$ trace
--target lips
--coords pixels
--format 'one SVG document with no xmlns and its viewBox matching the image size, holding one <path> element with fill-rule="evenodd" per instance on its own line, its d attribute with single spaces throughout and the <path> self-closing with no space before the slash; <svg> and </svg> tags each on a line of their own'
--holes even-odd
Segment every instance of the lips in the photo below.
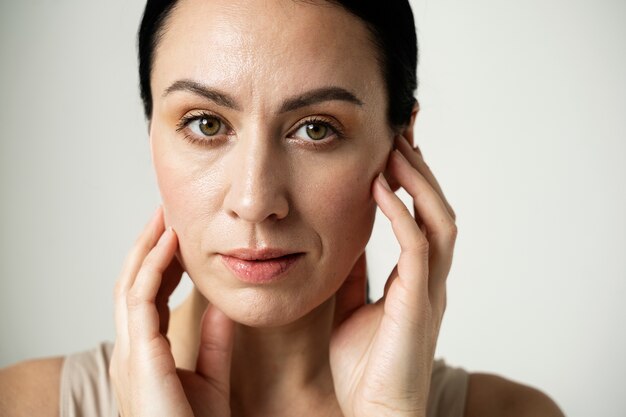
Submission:
<svg viewBox="0 0 626 417">
<path fill-rule="evenodd" d="M 279 249 L 266 248 L 261 250 L 247 249 L 237 249 L 220 255 L 222 261 L 234 275 L 242 281 L 254 284 L 260 284 L 274 282 L 284 277 L 286 272 L 294 267 L 302 258 L 305 253 L 297 252 L 291 252 Z"/>
</svg>

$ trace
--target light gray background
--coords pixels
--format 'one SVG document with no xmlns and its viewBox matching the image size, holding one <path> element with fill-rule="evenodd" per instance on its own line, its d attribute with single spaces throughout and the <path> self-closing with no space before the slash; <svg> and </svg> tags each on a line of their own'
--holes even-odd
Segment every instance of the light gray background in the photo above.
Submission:
<svg viewBox="0 0 626 417">
<path fill-rule="evenodd" d="M 421 50 L 418 94 L 422 107 L 417 126 L 417 141 L 458 215 L 459 235 L 449 282 L 449 303 L 437 352 L 450 363 L 474 371 L 495 372 L 546 390 L 570 416 L 618 416 L 624 413 L 623 376 L 626 371 L 625 299 L 626 295 L 626 121 L 626 2 L 619 0 L 434 1 L 416 0 L 414 6 Z M 138 94 L 134 40 L 143 5 L 142 1 L 2 0 L 0 10 L 0 366 L 31 357 L 62 354 L 89 348 L 104 339 L 113 340 L 112 287 L 126 253 L 159 201 Z M 368 251 L 376 295 L 400 252 L 385 218 L 379 215 Z M 189 282 L 175 293 L 178 301 L 189 288 Z"/>
</svg>

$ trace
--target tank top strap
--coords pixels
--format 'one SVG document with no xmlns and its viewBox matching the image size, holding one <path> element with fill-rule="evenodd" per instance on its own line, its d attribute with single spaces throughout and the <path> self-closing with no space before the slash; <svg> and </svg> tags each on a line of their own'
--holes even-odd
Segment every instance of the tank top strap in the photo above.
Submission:
<svg viewBox="0 0 626 417">
<path fill-rule="evenodd" d="M 455 367 L 447 365 L 444 359 L 440 358 L 435 360 L 433 364 L 430 389 L 427 410 L 427 417 L 462 417 L 464 416 L 469 374 L 466 370 L 460 367 Z"/>
<path fill-rule="evenodd" d="M 118 411 L 116 405 L 108 370 L 114 343 L 108 342 L 102 342 L 96 347 L 90 350 L 69 355 L 65 358 L 61 373 L 60 388 L 60 417 L 118 417 Z"/>
</svg>

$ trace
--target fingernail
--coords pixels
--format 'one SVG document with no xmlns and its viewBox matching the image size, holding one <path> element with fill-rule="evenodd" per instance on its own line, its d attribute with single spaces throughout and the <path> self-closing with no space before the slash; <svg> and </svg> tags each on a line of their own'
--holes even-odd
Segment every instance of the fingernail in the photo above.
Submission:
<svg viewBox="0 0 626 417">
<path fill-rule="evenodd" d="M 394 152 L 400 159 L 407 163 L 408 163 L 407 159 L 404 156 L 397 148 Z"/>
<path fill-rule="evenodd" d="M 389 185 L 382 172 L 380 174 L 379 172 L 378 178 L 381 183 L 386 190 L 391 191 L 391 189 Z"/>
<path fill-rule="evenodd" d="M 404 136 L 400 135 L 397 135 L 395 139 L 395 148 L 396 150 L 400 150 L 403 147 L 408 148 L 412 147 L 411 146 Z"/>
<path fill-rule="evenodd" d="M 168 226 L 164 231 L 159 239 L 159 243 L 162 244 L 167 241 L 172 239 L 174 234 L 174 232 L 171 226 Z"/>
</svg>

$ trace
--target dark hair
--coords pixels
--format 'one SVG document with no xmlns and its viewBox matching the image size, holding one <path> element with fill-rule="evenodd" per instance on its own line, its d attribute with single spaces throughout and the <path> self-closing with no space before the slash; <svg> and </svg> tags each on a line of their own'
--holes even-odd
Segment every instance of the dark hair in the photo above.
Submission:
<svg viewBox="0 0 626 417">
<path fill-rule="evenodd" d="M 410 120 L 412 109 L 415 102 L 414 92 L 417 87 L 416 71 L 418 51 L 414 19 L 408 0 L 326 0 L 338 5 L 364 21 L 372 34 L 372 38 L 378 50 L 388 95 L 388 119 L 391 126 L 396 129 L 406 125 Z M 140 88 L 146 119 L 151 120 L 153 103 L 150 86 L 150 77 L 154 59 L 154 52 L 166 29 L 165 23 L 177 2 L 176 0 L 148 0 L 144 12 L 138 34 L 138 51 Z"/>
</svg>

